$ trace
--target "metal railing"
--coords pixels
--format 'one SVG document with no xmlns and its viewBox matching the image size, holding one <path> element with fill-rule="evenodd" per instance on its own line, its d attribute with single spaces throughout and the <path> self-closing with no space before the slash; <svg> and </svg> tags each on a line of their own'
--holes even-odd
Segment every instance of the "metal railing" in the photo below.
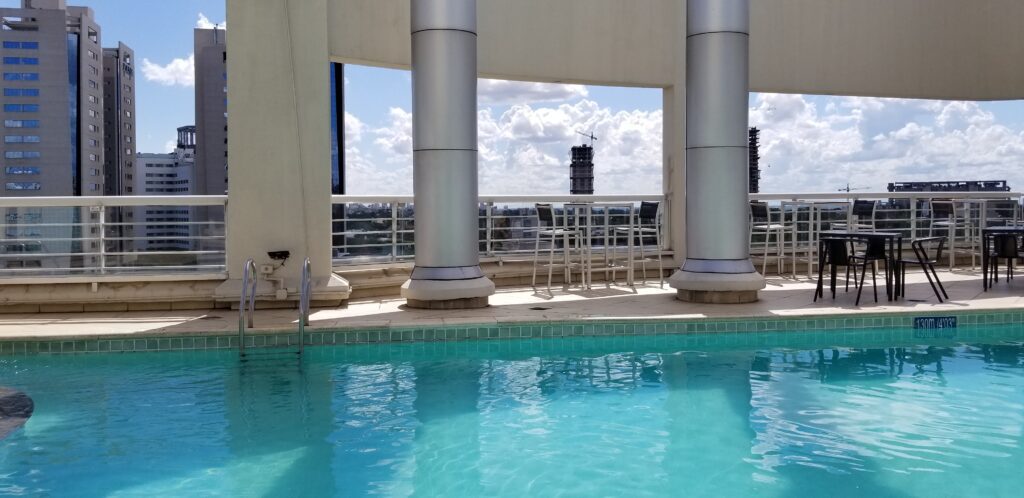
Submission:
<svg viewBox="0 0 1024 498">
<path fill-rule="evenodd" d="M 761 233 L 755 233 L 751 240 L 751 252 L 757 259 L 767 252 L 769 258 L 782 258 L 792 265 L 786 272 L 794 272 L 798 260 L 801 267 L 805 264 L 808 272 L 817 264 L 814 256 L 819 232 L 832 229 L 847 229 L 896 232 L 909 239 L 938 236 L 948 238 L 947 252 L 951 268 L 957 256 L 967 254 L 973 258 L 979 254 L 981 229 L 990 226 L 1020 223 L 1022 219 L 1021 194 L 1016 192 L 941 192 L 881 193 L 840 192 L 825 194 L 751 194 L 751 200 L 768 204 L 771 224 L 784 226 L 781 244 Z M 871 215 L 857 216 L 853 207 L 858 200 L 873 203 L 874 208 Z M 947 212 L 940 212 L 938 204 L 949 206 Z M 909 251 L 909 241 L 904 248 Z M 767 220 L 751 220 L 756 223 Z"/>
<path fill-rule="evenodd" d="M 122 275 L 184 275 L 225 273 L 225 236 L 226 196 L 48 197 L 1 198 L 0 275 L 7 282 L 17 282 L 19 277 Z M 975 247 L 980 228 L 996 223 L 1019 222 L 1022 218 L 1018 192 L 842 193 L 817 194 L 753 194 L 749 200 L 768 203 L 775 220 L 786 225 L 783 244 L 769 243 L 768 256 L 790 258 L 800 250 L 808 262 L 817 233 L 833 227 L 860 223 L 850 208 L 858 200 L 877 201 L 872 223 L 875 230 L 898 231 L 910 238 L 949 234 L 949 229 L 937 222 L 933 201 L 955 199 L 960 203 L 955 217 L 964 222 L 953 229 L 953 251 Z M 332 244 L 335 266 L 412 262 L 415 249 L 415 206 L 413 196 L 333 196 Z M 669 207 L 662 195 L 544 196 L 480 196 L 479 206 L 480 255 L 500 261 L 528 258 L 533 253 L 536 224 L 535 203 L 564 204 L 578 202 L 619 203 L 662 202 L 662 211 Z M 624 250 L 629 240 L 602 228 L 626 224 L 627 210 L 595 207 L 591 215 L 591 245 L 599 254 L 602 249 Z M 672 231 L 682 229 L 683 222 L 675 220 L 670 224 L 662 222 L 662 241 L 672 241 Z M 751 241 L 751 253 L 756 256 L 764 254 L 766 239 L 758 233 Z"/>
<path fill-rule="evenodd" d="M 300 291 L 299 313 L 298 324 L 298 354 L 300 355 L 304 352 L 305 334 L 305 330 L 310 324 L 310 312 L 312 287 L 311 262 L 309 258 L 306 258 L 303 264 Z"/>
<path fill-rule="evenodd" d="M 415 254 L 415 208 L 413 196 L 333 196 L 333 210 L 332 245 L 335 265 L 381 264 L 411 261 Z M 537 225 L 535 203 L 561 204 L 580 202 L 611 203 L 633 203 L 637 208 L 642 201 L 664 202 L 665 197 L 660 195 L 547 196 L 482 196 L 478 199 L 480 252 L 482 256 L 502 260 L 506 257 L 532 255 L 535 241 L 534 233 Z M 624 209 L 594 207 L 589 224 L 593 226 L 591 246 L 598 252 L 606 247 L 623 250 L 628 246 L 628 238 L 624 236 L 615 237 L 611 230 L 605 231 L 604 227 L 627 224 L 628 210 Z M 668 232 L 664 231 L 663 240 L 669 240 Z M 561 217 L 563 213 L 559 207 L 556 214 Z"/>
<path fill-rule="evenodd" d="M 870 222 L 876 231 L 897 231 L 910 238 L 948 234 L 948 228 L 938 226 L 931 203 L 938 200 L 979 201 L 959 208 L 956 218 L 970 221 L 970 228 L 954 228 L 955 248 L 971 244 L 983 225 L 1021 219 L 1020 192 L 955 192 L 883 193 L 840 192 L 815 194 L 750 194 L 750 201 L 768 202 L 774 222 L 786 225 L 783 244 L 778 247 L 774 240 L 769 241 L 768 253 L 770 257 L 791 257 L 794 251 L 802 251 L 804 261 L 813 261 L 813 246 L 820 231 Z M 335 265 L 382 264 L 413 261 L 415 246 L 414 196 L 333 196 L 333 245 Z M 480 255 L 499 259 L 532 253 L 536 220 L 535 203 L 561 204 L 584 201 L 601 202 L 622 202 L 661 201 L 666 208 L 664 196 L 652 195 L 571 196 L 481 196 L 479 202 Z M 622 222 L 626 213 L 604 212 L 595 208 L 593 227 L 610 226 Z M 852 207 L 857 200 L 876 201 L 872 220 L 861 219 L 853 214 Z M 598 231 L 593 246 L 624 248 L 629 240 L 609 236 Z M 756 258 L 764 254 L 766 238 L 756 233 L 751 241 L 751 252 Z M 980 201 L 1008 200 L 1015 206 L 1009 214 L 1000 211 L 1006 207 Z M 662 225 L 663 241 L 671 241 L 671 231 L 682 227 Z"/>
<path fill-rule="evenodd" d="M 225 232 L 226 196 L 127 196 L 123 197 L 0 197 L 0 277 L 81 276 L 168 273 L 225 273 Z"/>
<path fill-rule="evenodd" d="M 244 266 L 241 290 L 240 293 L 238 326 L 239 334 L 239 349 L 241 358 L 246 355 L 245 334 L 245 330 L 254 326 L 255 307 L 256 295 L 258 284 L 258 275 L 256 265 L 254 260 L 250 258 L 246 262 Z"/>
</svg>

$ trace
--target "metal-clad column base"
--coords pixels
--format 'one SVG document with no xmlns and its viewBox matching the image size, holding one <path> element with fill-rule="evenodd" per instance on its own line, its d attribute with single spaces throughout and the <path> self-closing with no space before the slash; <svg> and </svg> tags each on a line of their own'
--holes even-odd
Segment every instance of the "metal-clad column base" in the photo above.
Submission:
<svg viewBox="0 0 1024 498">
<path fill-rule="evenodd" d="M 684 185 L 686 193 L 686 259 L 680 270 L 669 279 L 670 286 L 679 291 L 677 297 L 683 301 L 713 304 L 734 304 L 757 301 L 757 292 L 765 287 L 765 281 L 750 262 L 748 216 L 748 182 L 749 14 L 749 0 L 687 0 L 686 61 L 686 156 Z"/>
<path fill-rule="evenodd" d="M 433 280 L 411 279 L 404 283 L 401 289 L 401 296 L 407 300 L 407 306 L 411 308 L 424 309 L 470 309 L 483 308 L 489 306 L 489 296 L 495 293 L 495 285 L 491 280 L 485 277 L 466 280 Z"/>
</svg>

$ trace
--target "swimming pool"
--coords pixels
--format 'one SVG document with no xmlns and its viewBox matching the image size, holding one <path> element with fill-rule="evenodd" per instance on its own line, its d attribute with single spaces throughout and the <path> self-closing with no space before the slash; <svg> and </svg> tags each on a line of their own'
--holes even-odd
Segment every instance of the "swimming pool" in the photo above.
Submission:
<svg viewBox="0 0 1024 498">
<path fill-rule="evenodd" d="M 360 496 L 364 494 L 442 496 L 586 495 L 591 496 L 1019 496 L 1024 477 L 1024 335 L 1018 326 L 990 326 L 971 331 L 886 330 L 541 339 L 349 346 L 309 348 L 304 362 L 267 360 L 242 364 L 231 351 L 0 357 L 0 383 L 32 395 L 36 412 L 25 426 L 0 443 L 0 494 L 70 496 Z"/>
</svg>

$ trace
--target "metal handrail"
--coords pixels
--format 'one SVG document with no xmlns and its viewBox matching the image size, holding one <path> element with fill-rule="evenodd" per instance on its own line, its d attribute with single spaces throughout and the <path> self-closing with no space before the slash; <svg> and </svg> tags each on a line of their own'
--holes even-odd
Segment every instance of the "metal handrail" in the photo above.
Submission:
<svg viewBox="0 0 1024 498">
<path fill-rule="evenodd" d="M 254 327 L 255 299 L 258 281 L 258 276 L 256 266 L 254 259 L 250 258 L 245 263 L 243 275 L 239 306 L 239 347 L 241 356 L 245 356 L 245 333 L 246 325 L 250 328 Z M 246 322 L 246 311 L 248 311 L 248 319 Z M 248 296 L 248 306 L 246 302 Z"/>
<path fill-rule="evenodd" d="M 299 332 L 299 354 L 302 354 L 304 347 L 305 328 L 309 325 L 309 317 L 310 313 L 312 285 L 311 280 L 311 262 L 307 256 L 303 264 L 300 294 L 298 334 Z"/>
</svg>

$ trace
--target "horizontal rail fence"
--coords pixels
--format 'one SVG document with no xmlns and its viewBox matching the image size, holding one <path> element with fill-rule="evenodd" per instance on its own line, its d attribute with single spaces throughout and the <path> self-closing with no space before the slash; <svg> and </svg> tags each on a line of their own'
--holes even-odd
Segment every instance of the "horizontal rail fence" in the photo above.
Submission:
<svg viewBox="0 0 1024 498">
<path fill-rule="evenodd" d="M 226 196 L 127 196 L 123 197 L 46 197 L 0 198 L 0 209 L 3 213 L 0 236 L 0 277 L 31 277 L 224 272 L 225 268 L 225 234 Z"/>
<path fill-rule="evenodd" d="M 768 203 L 773 224 L 784 225 L 783 244 L 771 239 L 767 252 L 770 257 L 791 257 L 795 251 L 802 253 L 804 263 L 810 258 L 821 231 L 872 225 L 874 231 L 896 231 L 908 238 L 949 235 L 949 219 L 938 217 L 932 203 L 954 201 L 954 242 L 957 248 L 969 247 L 979 236 L 981 227 L 1021 222 L 1020 193 L 993 192 L 850 193 L 827 194 L 751 194 L 750 201 Z M 414 196 L 334 196 L 333 244 L 335 265 L 375 264 L 411 261 L 415 253 Z M 499 258 L 533 252 L 536 221 L 535 203 L 552 203 L 560 217 L 564 214 L 559 205 L 577 202 L 612 203 L 631 203 L 637 208 L 640 201 L 664 201 L 663 196 L 481 196 L 479 206 L 480 256 Z M 604 233 L 604 227 L 625 224 L 625 211 L 621 209 L 594 207 L 589 223 L 595 255 L 599 256 L 604 248 L 624 249 L 629 240 Z M 854 215 L 853 206 L 856 201 L 869 201 L 875 204 L 873 218 Z M 758 258 L 765 253 L 765 235 L 753 234 L 751 242 L 751 254 Z M 664 242 L 670 240 L 671 226 L 662 226 Z"/>
<path fill-rule="evenodd" d="M 553 203 L 560 223 L 568 222 L 570 226 L 585 225 L 590 227 L 590 245 L 595 256 L 603 255 L 605 249 L 623 251 L 628 247 L 628 238 L 610 233 L 605 228 L 628 224 L 629 209 L 617 205 L 633 205 L 636 211 L 642 201 L 662 202 L 664 197 L 657 195 L 570 196 L 481 196 L 479 204 L 480 256 L 500 259 L 534 252 L 537 223 L 536 203 Z M 411 261 L 415 254 L 414 196 L 333 196 L 333 252 L 336 265 L 376 264 Z M 563 206 L 568 203 L 597 203 L 587 214 L 570 209 L 567 217 Z M 601 204 L 617 204 L 602 208 Z M 669 240 L 666 231 L 662 240 Z M 542 248 L 547 249 L 547 242 L 543 242 Z"/>
<path fill-rule="evenodd" d="M 782 256 L 792 262 L 794 255 L 799 255 L 801 268 L 811 259 L 810 265 L 815 266 L 814 251 L 820 232 L 830 230 L 879 231 L 900 233 L 909 240 L 904 245 L 904 251 L 910 252 L 909 239 L 934 236 L 949 237 L 958 254 L 971 251 L 980 251 L 980 233 L 982 228 L 1022 223 L 1021 193 L 1011 192 L 925 192 L 903 193 L 841 193 L 831 194 L 751 194 L 750 201 L 767 203 L 771 224 L 783 227 L 782 243 L 778 245 L 774 234 L 770 239 L 762 232 L 754 231 L 751 240 L 751 254 L 757 258 L 762 257 L 766 251 L 770 258 Z M 859 201 L 873 204 L 873 217 L 864 212 L 860 215 L 855 214 L 854 205 Z M 765 220 L 752 220 L 753 223 L 765 223 Z"/>
<path fill-rule="evenodd" d="M 38 277 L 76 275 L 177 274 L 225 271 L 225 236 L 226 196 L 46 197 L 1 198 L 0 277 Z M 977 252 L 981 228 L 1023 222 L 1019 193 L 1005 192 L 857 193 L 819 194 L 752 194 L 749 200 L 768 203 L 772 223 L 784 225 L 781 245 L 772 238 L 766 254 L 794 262 L 798 253 L 802 264 L 814 265 L 813 251 L 821 231 L 870 223 L 876 231 L 898 231 L 906 237 L 949 236 L 951 227 L 956 250 Z M 606 250 L 624 251 L 629 238 L 606 231 L 606 227 L 627 225 L 628 204 L 636 210 L 643 201 L 665 202 L 661 195 L 565 196 L 481 196 L 479 202 L 480 256 L 499 260 L 532 256 L 537 225 L 535 203 L 552 203 L 563 220 L 565 203 L 594 203 L 583 217 L 570 212 L 569 223 L 588 226 L 593 257 L 602 257 Z M 333 196 L 332 245 L 335 266 L 410 262 L 415 254 L 415 206 L 413 196 Z M 875 207 L 873 217 L 854 215 L 852 207 L 856 201 L 871 201 Z M 766 253 L 764 234 L 756 232 L 751 241 L 751 254 L 758 258 Z M 673 227 L 662 223 L 662 240 L 665 245 L 671 238 Z M 953 219 L 941 213 L 940 205 L 953 206 Z M 646 241 L 648 250 L 654 249 L 652 241 Z M 620 207 L 600 207 L 611 203 Z"/>
</svg>

